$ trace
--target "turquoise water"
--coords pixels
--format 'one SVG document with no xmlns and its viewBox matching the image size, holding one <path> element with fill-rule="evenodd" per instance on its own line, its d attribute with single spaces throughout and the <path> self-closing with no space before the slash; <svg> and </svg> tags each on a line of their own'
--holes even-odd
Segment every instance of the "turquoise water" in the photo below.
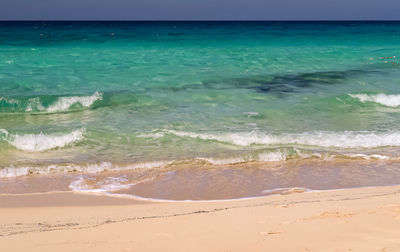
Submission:
<svg viewBox="0 0 400 252">
<path fill-rule="evenodd" d="M 173 161 L 192 160 L 203 160 L 215 165 L 255 161 L 272 162 L 309 158 L 327 159 L 336 158 L 362 158 L 368 160 L 396 160 L 400 145 L 400 23 L 396 22 L 0 22 L 0 175 L 4 177 L 33 173 L 82 170 L 95 171 L 164 166 Z"/>
</svg>

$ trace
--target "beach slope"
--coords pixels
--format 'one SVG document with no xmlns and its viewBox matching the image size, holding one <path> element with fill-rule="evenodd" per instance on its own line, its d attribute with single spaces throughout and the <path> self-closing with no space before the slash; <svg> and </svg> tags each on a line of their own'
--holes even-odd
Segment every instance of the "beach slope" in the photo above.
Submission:
<svg viewBox="0 0 400 252">
<path fill-rule="evenodd" d="M 0 251 L 163 251 L 386 251 L 400 251 L 400 186 L 390 186 L 303 193 L 284 195 L 276 195 L 255 199 L 209 202 L 151 202 L 101 196 L 90 196 L 68 192 L 24 195 L 0 195 Z"/>
</svg>

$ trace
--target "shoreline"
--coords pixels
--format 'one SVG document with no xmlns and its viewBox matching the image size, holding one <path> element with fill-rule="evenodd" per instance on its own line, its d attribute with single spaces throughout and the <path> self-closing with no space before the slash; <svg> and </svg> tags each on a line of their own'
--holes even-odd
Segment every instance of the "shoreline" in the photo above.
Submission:
<svg viewBox="0 0 400 252">
<path fill-rule="evenodd" d="M 288 251 L 398 251 L 400 247 L 400 185 L 396 186 L 372 187 L 280 195 L 274 195 L 253 199 L 205 202 L 153 202 L 69 192 L 45 193 L 25 195 L 0 195 L 0 249 L 7 251 L 100 251 L 160 251 L 164 250 L 189 251 L 263 251 L 267 250 Z"/>
<path fill-rule="evenodd" d="M 208 165 L 200 163 L 172 165 L 164 168 L 127 170 L 121 171 L 107 171 L 96 173 L 84 173 L 78 172 L 31 175 L 0 179 L 0 195 L 9 194 L 20 194 L 59 191 L 74 191 L 84 193 L 94 193 L 117 197 L 128 197 L 140 200 L 163 202 L 186 201 L 206 201 L 232 200 L 263 197 L 273 194 L 282 194 L 312 191 L 338 190 L 355 188 L 398 185 L 400 177 L 399 162 L 358 160 L 323 160 L 307 159 L 300 161 L 270 162 L 254 162 L 231 165 Z"/>
<path fill-rule="evenodd" d="M 261 199 L 276 195 L 302 194 L 306 193 L 333 192 L 337 191 L 376 188 L 395 187 L 400 186 L 400 184 L 395 184 L 391 185 L 369 186 L 352 187 L 348 188 L 324 189 L 313 189 L 297 187 L 279 188 L 271 189 L 263 195 L 257 196 L 251 196 L 239 198 L 215 199 L 204 199 L 196 200 L 192 199 L 178 200 L 174 200 L 154 198 L 147 198 L 129 194 L 121 194 L 104 191 L 79 191 L 75 190 L 55 191 L 38 192 L 16 193 L 0 193 L 0 202 L 4 200 L 5 198 L 10 199 L 21 197 L 21 198 L 30 197 L 34 197 L 47 198 L 56 197 L 59 195 L 67 195 L 73 198 L 92 198 L 92 197 L 101 199 L 101 202 L 107 202 L 103 205 L 112 205 L 118 202 L 117 200 L 120 199 L 123 205 L 142 203 L 144 204 L 149 203 L 188 203 L 192 202 L 197 203 L 206 203 L 244 201 Z M 7 205 L 3 206 L 0 203 L 0 208 L 6 208 L 13 207 L 19 203 L 14 199 L 14 206 Z M 95 205 L 90 199 L 87 205 Z M 107 200 L 109 198 L 114 199 L 117 201 L 111 200 L 111 202 Z M 28 207 L 25 205 L 21 205 L 18 207 Z M 43 205 L 37 204 L 38 208 Z M 69 205 L 67 200 L 66 204 Z"/>
</svg>

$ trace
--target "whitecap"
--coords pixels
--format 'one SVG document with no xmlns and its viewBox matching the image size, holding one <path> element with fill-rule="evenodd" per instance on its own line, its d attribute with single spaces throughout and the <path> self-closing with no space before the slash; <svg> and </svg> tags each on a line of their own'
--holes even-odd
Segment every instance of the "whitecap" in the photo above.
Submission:
<svg viewBox="0 0 400 252">
<path fill-rule="evenodd" d="M 230 165 L 244 163 L 250 161 L 252 161 L 246 158 L 237 157 L 225 158 L 212 158 L 200 157 L 195 159 L 202 160 L 203 160 L 213 165 Z"/>
<path fill-rule="evenodd" d="M 228 133 L 212 134 L 214 133 L 200 133 L 170 130 L 165 130 L 165 132 L 177 136 L 205 140 L 213 140 L 221 142 L 228 143 L 240 146 L 249 146 L 254 144 L 261 145 L 268 145 L 272 146 L 281 145 L 308 146 L 330 147 L 341 148 L 373 148 L 385 146 L 400 146 L 400 132 L 374 133 L 376 132 L 355 132 L 351 131 L 335 132 L 310 132 L 274 135 L 256 131 L 250 132 Z"/>
<path fill-rule="evenodd" d="M 275 151 L 277 152 L 272 152 L 262 153 L 258 155 L 258 161 L 267 162 L 274 162 L 283 161 L 287 160 L 287 155 L 285 152 L 279 151 Z"/>
<path fill-rule="evenodd" d="M 139 138 L 152 138 L 156 139 L 164 137 L 164 133 L 160 132 L 150 132 L 152 133 L 145 134 L 145 133 L 137 135 L 136 137 Z"/>
<path fill-rule="evenodd" d="M 102 100 L 102 93 L 96 91 L 93 95 L 89 96 L 79 96 L 61 97 L 53 104 L 49 106 L 46 110 L 48 112 L 53 112 L 64 111 L 68 110 L 71 106 L 78 103 L 82 105 L 84 107 L 89 107 L 95 102 L 99 100 Z"/>
<path fill-rule="evenodd" d="M 41 166 L 18 166 L 16 167 L 12 165 L 4 168 L 0 168 L 0 178 L 5 178 L 14 177 L 32 174 L 40 174 L 63 173 L 74 172 L 89 173 L 97 173 L 107 171 L 122 171 L 126 170 L 147 169 L 151 169 L 164 167 L 174 162 L 174 161 L 152 161 L 148 162 L 144 162 L 136 163 L 125 165 L 116 165 L 110 162 L 93 163 L 85 164 L 56 164 Z"/>
<path fill-rule="evenodd" d="M 30 98 L 27 101 L 11 98 L 0 97 L 0 104 L 2 103 L 13 107 L 13 109 L 17 109 L 22 111 L 29 112 L 37 111 L 50 113 L 57 112 L 67 111 L 72 105 L 79 104 L 84 107 L 88 107 L 92 106 L 95 102 L 103 99 L 103 94 L 100 92 L 96 92 L 92 95 L 88 96 L 72 96 L 58 97 L 56 101 L 55 101 L 47 107 L 43 103 L 40 97 L 36 97 Z"/>
<path fill-rule="evenodd" d="M 378 94 L 374 95 L 364 94 L 348 94 L 353 98 L 355 98 L 359 100 L 363 103 L 368 102 L 372 102 L 380 104 L 385 106 L 392 107 L 396 107 L 400 106 L 400 95 L 394 95 Z"/>
<path fill-rule="evenodd" d="M 367 160 L 375 159 L 378 160 L 388 160 L 391 158 L 385 155 L 375 154 L 367 155 L 369 154 L 344 154 L 345 157 L 354 158 L 359 158 Z"/>
<path fill-rule="evenodd" d="M 30 112 L 34 110 L 38 110 L 41 111 L 45 110 L 45 107 L 41 104 L 39 96 L 35 98 L 30 98 L 27 103 L 26 109 L 25 110 L 26 112 Z"/>
<path fill-rule="evenodd" d="M 76 142 L 83 140 L 86 131 L 85 127 L 66 134 L 45 134 L 42 132 L 38 134 L 10 134 L 5 129 L 0 130 L 7 135 L 3 139 L 16 148 L 25 151 L 40 152 L 48 150 L 57 148 L 61 148 Z"/>
</svg>

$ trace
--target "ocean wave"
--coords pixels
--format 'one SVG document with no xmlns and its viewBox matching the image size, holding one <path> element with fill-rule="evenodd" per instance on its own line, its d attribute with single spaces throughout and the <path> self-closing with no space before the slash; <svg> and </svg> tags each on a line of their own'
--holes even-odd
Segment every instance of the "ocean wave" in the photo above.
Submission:
<svg viewBox="0 0 400 252">
<path fill-rule="evenodd" d="M 63 173 L 77 172 L 80 173 L 97 173 L 107 171 L 122 171 L 126 170 L 147 169 L 151 169 L 164 167 L 174 162 L 172 161 L 155 161 L 151 162 L 147 162 L 137 163 L 126 165 L 116 165 L 110 162 L 106 162 L 87 164 L 58 164 L 42 166 L 22 166 L 16 167 L 12 165 L 8 167 L 0 168 L 0 178 L 6 178 L 15 177 L 33 174 L 40 174 Z"/>
<path fill-rule="evenodd" d="M 41 104 L 39 96 L 35 98 L 30 98 L 27 103 L 25 110 L 25 112 L 38 111 L 43 111 L 47 109 Z"/>
<path fill-rule="evenodd" d="M 350 97 L 357 99 L 361 102 L 363 103 L 368 102 L 372 102 L 380 104 L 385 106 L 392 107 L 396 107 L 400 106 L 400 95 L 394 95 L 378 94 L 374 95 L 364 94 L 349 94 Z"/>
<path fill-rule="evenodd" d="M 39 152 L 57 148 L 61 148 L 76 142 L 83 141 L 86 130 L 84 127 L 66 134 L 46 134 L 42 133 L 36 134 L 25 134 L 21 135 L 8 133 L 8 131 L 4 129 L 0 129 L 0 131 L 5 135 L 1 138 L 11 145 L 20 150 L 26 151 Z"/>
<path fill-rule="evenodd" d="M 258 132 L 225 133 L 218 134 L 190 132 L 171 130 L 166 130 L 163 132 L 181 137 L 185 137 L 204 140 L 211 140 L 242 146 L 249 146 L 254 144 L 271 146 L 282 145 L 307 146 L 332 147 L 337 148 L 374 148 L 388 146 L 400 146 L 400 132 L 377 133 L 369 132 L 354 132 L 350 131 L 338 132 L 311 132 L 275 135 Z"/>
<path fill-rule="evenodd" d="M 390 160 L 391 158 L 385 155 L 375 154 L 368 155 L 366 154 L 343 154 L 344 157 L 347 157 L 355 159 L 359 158 L 367 160 L 375 159 L 376 160 Z"/>
<path fill-rule="evenodd" d="M 0 111 L 7 112 L 42 112 L 51 113 L 68 111 L 71 107 L 78 104 L 83 107 L 87 108 L 93 105 L 97 101 L 103 100 L 103 93 L 99 92 L 95 92 L 93 95 L 87 96 L 71 96 L 59 97 L 55 100 L 51 97 L 37 97 L 26 99 L 21 98 L 21 99 L 10 98 L 0 97 Z"/>
<path fill-rule="evenodd" d="M 46 110 L 46 112 L 55 112 L 64 111 L 68 110 L 71 106 L 78 103 L 82 105 L 84 107 L 89 107 L 95 102 L 99 100 L 102 100 L 102 93 L 96 91 L 93 95 L 89 96 L 80 96 L 62 97 L 58 98 L 58 100 L 53 104 L 49 106 Z"/>
<path fill-rule="evenodd" d="M 244 157 L 245 158 L 240 157 L 224 158 L 214 158 L 200 157 L 195 159 L 199 160 L 203 160 L 213 165 L 221 165 L 238 164 L 243 163 L 251 161 L 251 159 Z"/>
<path fill-rule="evenodd" d="M 239 164 L 249 162 L 276 162 L 288 160 L 289 156 L 285 150 L 281 151 L 282 150 L 276 150 L 278 151 L 273 151 L 260 153 L 257 155 L 249 155 L 241 157 L 216 158 L 208 157 L 200 157 L 195 159 L 199 160 L 203 160 L 213 165 L 228 165 Z"/>
<path fill-rule="evenodd" d="M 0 169 L 0 178 L 7 178 L 28 175 L 32 175 L 60 173 L 70 173 L 72 172 L 88 174 L 98 173 L 108 171 L 125 171 L 143 169 L 152 169 L 165 168 L 173 165 L 174 169 L 182 168 L 195 164 L 199 165 L 198 161 L 202 161 L 214 166 L 237 165 L 253 162 L 261 162 L 268 163 L 283 162 L 291 160 L 305 160 L 310 159 L 328 161 L 339 159 L 353 161 L 359 160 L 372 161 L 399 161 L 400 157 L 377 154 L 349 153 L 321 152 L 310 151 L 294 149 L 293 151 L 284 149 L 273 151 L 258 151 L 252 154 L 240 156 L 226 157 L 199 157 L 190 159 L 178 160 L 172 160 L 150 161 L 120 165 L 108 162 L 81 164 L 67 163 L 69 164 L 56 164 L 40 166 L 28 166 L 30 165 L 15 166 L 11 165 Z"/>
<path fill-rule="evenodd" d="M 260 153 L 258 156 L 258 161 L 269 162 L 274 162 L 283 161 L 287 160 L 288 156 L 288 154 L 284 151 L 278 151 L 274 152 Z"/>
</svg>

